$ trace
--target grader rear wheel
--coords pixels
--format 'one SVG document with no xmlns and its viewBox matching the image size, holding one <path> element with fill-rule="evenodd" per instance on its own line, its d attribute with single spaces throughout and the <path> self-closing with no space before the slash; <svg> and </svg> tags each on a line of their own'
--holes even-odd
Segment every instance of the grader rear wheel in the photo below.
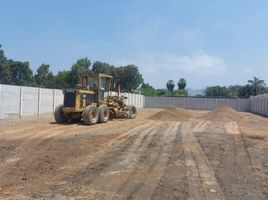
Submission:
<svg viewBox="0 0 268 200">
<path fill-rule="evenodd" d="M 55 121 L 58 123 L 64 123 L 68 122 L 68 119 L 64 117 L 62 109 L 63 107 L 63 105 L 60 105 L 56 107 L 54 114 Z"/>
<path fill-rule="evenodd" d="M 110 114 L 109 109 L 107 106 L 100 106 L 99 109 L 99 121 L 100 123 L 104 123 L 108 122 Z"/>
<path fill-rule="evenodd" d="M 97 107 L 93 106 L 88 106 L 85 110 L 83 116 L 83 122 L 88 125 L 93 125 L 97 123 L 99 118 L 99 111 Z"/>
</svg>

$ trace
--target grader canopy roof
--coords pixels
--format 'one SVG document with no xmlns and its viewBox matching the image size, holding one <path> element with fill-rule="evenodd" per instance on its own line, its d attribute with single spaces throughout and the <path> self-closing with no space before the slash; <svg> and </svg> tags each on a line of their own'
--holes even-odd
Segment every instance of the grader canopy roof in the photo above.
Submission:
<svg viewBox="0 0 268 200">
<path fill-rule="evenodd" d="M 83 88 L 94 89 L 100 88 L 100 89 L 104 90 L 108 90 L 110 89 L 111 81 L 113 77 L 111 76 L 99 73 L 96 73 L 84 72 L 80 74 L 80 82 Z"/>
</svg>

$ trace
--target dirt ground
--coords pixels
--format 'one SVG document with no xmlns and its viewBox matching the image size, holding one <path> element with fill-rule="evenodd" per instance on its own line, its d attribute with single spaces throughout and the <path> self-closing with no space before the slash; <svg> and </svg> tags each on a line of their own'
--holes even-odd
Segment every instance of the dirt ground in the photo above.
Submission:
<svg viewBox="0 0 268 200">
<path fill-rule="evenodd" d="M 198 111 L 188 111 L 180 109 L 140 109 L 137 118 L 133 120 L 116 119 L 104 124 L 100 124 L 93 126 L 86 126 L 82 124 L 56 124 L 52 116 L 47 116 L 18 119 L 14 118 L 10 119 L 0 120 L 0 199 L 160 199 L 212 199 L 234 199 L 249 200 L 268 199 L 268 118 L 248 113 L 239 113 L 229 108 L 223 108 L 212 112 Z"/>
</svg>

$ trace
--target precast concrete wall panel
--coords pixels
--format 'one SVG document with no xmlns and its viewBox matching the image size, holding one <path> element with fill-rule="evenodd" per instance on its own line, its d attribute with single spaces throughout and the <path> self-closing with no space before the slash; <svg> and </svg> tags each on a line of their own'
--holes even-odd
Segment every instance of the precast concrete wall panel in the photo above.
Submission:
<svg viewBox="0 0 268 200">
<path fill-rule="evenodd" d="M 250 100 L 251 112 L 259 114 L 268 116 L 268 94 L 263 94 L 265 95 L 259 95 L 251 98 Z"/>
<path fill-rule="evenodd" d="M 205 98 L 185 97 L 143 97 L 145 98 L 144 103 L 145 103 L 144 107 L 147 108 L 167 108 L 176 107 L 188 109 L 201 110 L 212 110 L 225 106 L 229 106 L 238 111 L 246 111 L 246 112 L 250 111 L 251 106 L 250 104 L 250 100 L 246 99 L 239 99 L 217 98 Z"/>
<path fill-rule="evenodd" d="M 38 88 L 28 87 L 23 87 L 23 96 L 22 111 L 23 115 L 27 116 L 36 115 L 38 114 L 38 108 L 39 94 L 39 90 Z"/>
<path fill-rule="evenodd" d="M 1 92 L 0 96 L 1 101 L 0 108 L 0 117 L 5 117 L 11 115 L 18 115 L 20 111 L 20 95 L 21 87 L 6 85 L 1 85 Z"/>
<path fill-rule="evenodd" d="M 53 109 L 53 90 L 49 89 L 43 89 L 42 87 L 41 92 L 40 109 L 41 111 L 39 112 L 43 113 L 47 113 L 51 112 L 51 114 L 54 110 Z"/>
</svg>

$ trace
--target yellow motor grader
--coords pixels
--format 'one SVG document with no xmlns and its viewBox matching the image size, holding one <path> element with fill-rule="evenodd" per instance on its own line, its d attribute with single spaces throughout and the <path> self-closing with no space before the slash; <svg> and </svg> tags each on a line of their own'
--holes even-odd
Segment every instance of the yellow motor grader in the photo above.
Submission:
<svg viewBox="0 0 268 200">
<path fill-rule="evenodd" d="M 57 123 L 66 123 L 70 121 L 78 121 L 82 120 L 85 124 L 89 125 L 93 125 L 97 123 L 106 123 L 110 118 L 123 117 L 127 118 L 132 119 L 136 118 L 137 114 L 137 110 L 135 106 L 131 105 L 126 105 L 125 101 L 126 97 L 120 95 L 118 90 L 118 95 L 112 96 L 110 91 L 111 87 L 112 76 L 107 75 L 103 74 L 97 73 L 84 72 L 79 75 L 79 83 L 77 89 L 64 89 L 63 92 L 64 96 L 63 105 L 57 106 L 54 113 L 54 117 Z"/>
</svg>

